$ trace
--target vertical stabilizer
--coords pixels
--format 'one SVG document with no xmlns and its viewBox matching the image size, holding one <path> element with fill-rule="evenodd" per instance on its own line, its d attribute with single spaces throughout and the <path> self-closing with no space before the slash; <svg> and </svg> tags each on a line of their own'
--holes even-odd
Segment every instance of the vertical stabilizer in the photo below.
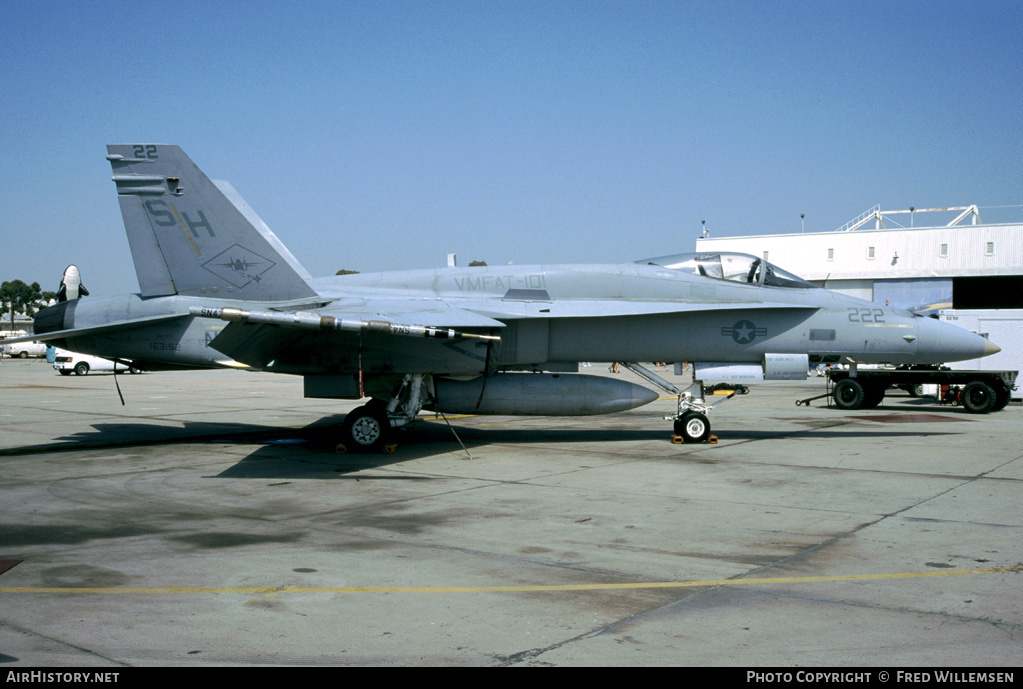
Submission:
<svg viewBox="0 0 1023 689">
<path fill-rule="evenodd" d="M 146 297 L 176 294 L 260 301 L 289 301 L 314 297 L 316 293 L 307 283 L 308 274 L 286 248 L 229 184 L 213 183 L 177 146 L 158 144 L 140 145 L 108 145 L 108 155 L 142 295 Z"/>
</svg>

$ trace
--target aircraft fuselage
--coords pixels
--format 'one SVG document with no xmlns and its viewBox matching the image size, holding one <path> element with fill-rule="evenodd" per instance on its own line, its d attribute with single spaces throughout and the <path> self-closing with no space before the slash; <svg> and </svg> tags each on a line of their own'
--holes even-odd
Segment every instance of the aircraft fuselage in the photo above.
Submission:
<svg viewBox="0 0 1023 689">
<path fill-rule="evenodd" d="M 310 281 L 322 297 L 308 307 L 385 310 L 390 300 L 467 309 L 504 323 L 504 328 L 466 328 L 501 335 L 490 354 L 490 369 L 588 361 L 700 361 L 760 363 L 766 354 L 809 353 L 811 362 L 936 363 L 982 356 L 985 342 L 972 333 L 907 312 L 822 290 L 732 283 L 655 266 L 624 264 L 619 265 L 487 267 L 339 276 Z M 373 334 L 312 331 L 269 347 L 265 342 L 235 343 L 229 356 L 217 350 L 215 341 L 225 324 L 184 315 L 126 331 L 80 335 L 66 341 L 68 349 L 106 356 L 116 347 L 117 356 L 158 366 L 244 366 L 298 374 L 357 372 L 361 347 L 363 371 L 404 373 L 425 371 L 448 375 L 479 374 L 485 369 L 488 344 L 471 341 L 413 341 Z M 187 314 L 190 306 L 236 306 L 237 300 L 194 296 L 144 298 L 128 295 L 72 301 L 57 329 L 80 329 L 103 325 L 112 321 Z M 280 304 L 245 302 L 246 308 L 274 310 Z M 251 328 L 254 340 L 265 339 L 268 331 Z"/>
</svg>

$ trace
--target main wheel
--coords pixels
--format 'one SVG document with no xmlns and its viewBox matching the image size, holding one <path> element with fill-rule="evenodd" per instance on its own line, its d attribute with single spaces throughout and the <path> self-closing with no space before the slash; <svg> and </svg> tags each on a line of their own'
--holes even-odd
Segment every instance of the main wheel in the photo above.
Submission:
<svg viewBox="0 0 1023 689">
<path fill-rule="evenodd" d="M 966 410 L 972 413 L 987 413 L 992 410 L 996 402 L 996 394 L 993 388 L 983 381 L 972 381 L 965 386 L 961 395 L 961 403 Z"/>
<path fill-rule="evenodd" d="M 863 405 L 865 394 L 863 385 L 856 380 L 850 378 L 846 378 L 839 381 L 835 386 L 833 392 L 833 398 L 835 403 L 840 409 L 847 410 L 853 410 L 858 409 Z"/>
<path fill-rule="evenodd" d="M 708 419 L 704 414 L 693 411 L 687 411 L 678 419 L 674 423 L 674 429 L 676 434 L 682 436 L 686 443 L 702 443 L 710 436 L 710 424 Z"/>
<path fill-rule="evenodd" d="M 384 444 L 390 431 L 390 424 L 385 413 L 374 405 L 367 404 L 357 408 L 347 415 L 342 427 L 342 431 L 345 444 L 355 450 L 372 452 L 379 451 Z"/>
</svg>

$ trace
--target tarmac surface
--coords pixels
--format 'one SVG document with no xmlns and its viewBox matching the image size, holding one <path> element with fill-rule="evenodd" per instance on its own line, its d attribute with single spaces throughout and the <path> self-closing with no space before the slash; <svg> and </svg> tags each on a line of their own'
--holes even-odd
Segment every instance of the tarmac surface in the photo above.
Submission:
<svg viewBox="0 0 1023 689">
<path fill-rule="evenodd" d="M 671 443 L 672 399 L 611 416 L 571 418 L 457 417 L 445 421 L 424 413 L 391 454 L 336 454 L 334 431 L 354 402 L 303 399 L 301 378 L 233 371 L 117 375 L 126 404 L 121 405 L 112 374 L 62 378 L 42 360 L 4 360 L 0 366 L 0 666 L 357 665 L 532 665 L 871 666 L 1018 666 L 1023 658 L 1023 406 L 982 416 L 893 392 L 878 409 L 845 413 L 816 400 L 808 409 L 793 402 L 826 392 L 823 379 L 752 386 L 710 415 L 717 444 L 679 445 Z M 581 370 L 607 376 L 607 364 Z"/>
</svg>

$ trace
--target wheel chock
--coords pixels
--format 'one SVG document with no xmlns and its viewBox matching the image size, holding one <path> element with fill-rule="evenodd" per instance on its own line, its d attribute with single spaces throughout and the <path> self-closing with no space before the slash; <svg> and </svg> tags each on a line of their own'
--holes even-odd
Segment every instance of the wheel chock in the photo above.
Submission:
<svg viewBox="0 0 1023 689">
<path fill-rule="evenodd" d="M 384 454 L 394 454 L 397 450 L 397 444 L 389 444 L 381 446 L 380 452 Z M 335 454 L 347 454 L 349 449 L 343 444 L 337 444 L 335 448 Z"/>
<path fill-rule="evenodd" d="M 672 444 L 685 444 L 686 442 L 685 438 L 681 435 L 673 434 L 672 437 Z M 711 435 L 703 442 L 711 444 L 718 444 L 718 437 L 714 435 Z"/>
</svg>

